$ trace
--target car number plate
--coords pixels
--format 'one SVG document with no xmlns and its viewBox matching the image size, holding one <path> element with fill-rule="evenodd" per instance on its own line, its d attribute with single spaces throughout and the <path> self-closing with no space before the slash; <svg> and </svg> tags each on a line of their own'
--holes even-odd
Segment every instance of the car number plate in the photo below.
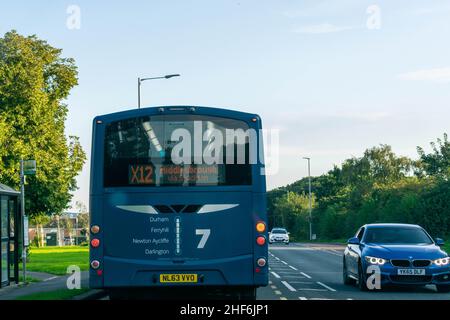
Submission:
<svg viewBox="0 0 450 320">
<path fill-rule="evenodd" d="M 160 283 L 197 283 L 198 281 L 198 275 L 196 274 L 161 274 L 160 277 Z"/>
<path fill-rule="evenodd" d="M 425 269 L 398 269 L 398 275 L 424 275 L 426 274 Z"/>
</svg>

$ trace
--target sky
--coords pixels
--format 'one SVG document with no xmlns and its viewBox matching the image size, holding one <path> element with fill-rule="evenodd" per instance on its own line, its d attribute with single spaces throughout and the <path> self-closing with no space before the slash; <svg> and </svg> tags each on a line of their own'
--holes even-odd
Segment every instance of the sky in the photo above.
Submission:
<svg viewBox="0 0 450 320">
<path fill-rule="evenodd" d="M 0 35 L 12 29 L 24 35 L 34 34 L 63 50 L 63 57 L 74 57 L 79 71 L 79 83 L 67 100 L 69 111 L 66 127 L 67 135 L 78 135 L 89 159 L 78 179 L 79 190 L 75 191 L 73 201 L 89 202 L 89 184 L 92 120 L 95 116 L 136 108 L 137 102 L 137 78 L 179 73 L 182 77 L 169 80 L 146 82 L 142 89 L 142 106 L 181 105 L 215 106 L 256 113 L 262 117 L 266 129 L 280 129 L 280 171 L 267 178 L 269 190 L 290 183 L 307 176 L 307 164 L 301 157 L 311 157 L 312 175 L 321 175 L 351 156 L 361 156 L 365 149 L 381 144 L 390 144 L 397 154 L 417 158 L 416 146 L 422 146 L 429 150 L 429 143 L 449 132 L 450 106 L 450 2 L 433 0 L 423 1 L 308 0 L 190 1 L 131 1 L 80 0 L 64 1 L 46 0 L 34 1 L 16 0 L 2 4 L 0 12 Z"/>
</svg>

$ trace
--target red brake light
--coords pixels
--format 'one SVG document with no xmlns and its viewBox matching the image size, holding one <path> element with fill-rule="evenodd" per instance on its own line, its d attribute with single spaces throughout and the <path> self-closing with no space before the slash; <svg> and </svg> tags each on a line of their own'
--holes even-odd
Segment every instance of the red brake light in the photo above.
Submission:
<svg viewBox="0 0 450 320">
<path fill-rule="evenodd" d="M 261 236 L 257 238 L 257 244 L 261 246 L 265 245 L 266 241 L 265 237 Z"/>
<path fill-rule="evenodd" d="M 98 248 L 100 245 L 100 240 L 98 239 L 93 239 L 91 242 L 92 247 L 94 248 Z"/>
</svg>

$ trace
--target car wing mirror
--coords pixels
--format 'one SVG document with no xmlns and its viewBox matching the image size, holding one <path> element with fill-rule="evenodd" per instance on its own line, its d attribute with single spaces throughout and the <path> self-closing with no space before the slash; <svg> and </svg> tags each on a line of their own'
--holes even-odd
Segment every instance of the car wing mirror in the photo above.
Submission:
<svg viewBox="0 0 450 320">
<path fill-rule="evenodd" d="M 441 246 L 443 246 L 445 244 L 444 240 L 440 238 L 436 238 L 435 241 L 436 245 Z"/>
<path fill-rule="evenodd" d="M 355 237 L 354 238 L 350 238 L 347 243 L 350 244 L 355 245 L 359 245 L 360 243 L 359 238 Z"/>
</svg>

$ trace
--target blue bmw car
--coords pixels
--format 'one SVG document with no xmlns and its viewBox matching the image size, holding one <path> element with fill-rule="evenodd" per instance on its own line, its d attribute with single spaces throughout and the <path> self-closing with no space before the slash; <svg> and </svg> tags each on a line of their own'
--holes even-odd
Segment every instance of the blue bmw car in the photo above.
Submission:
<svg viewBox="0 0 450 320">
<path fill-rule="evenodd" d="M 407 285 L 422 286 L 432 284 L 436 285 L 438 292 L 450 292 L 450 259 L 447 253 L 440 248 L 444 243 L 442 239 L 434 239 L 421 227 L 417 225 L 399 224 L 369 224 L 360 228 L 354 238 L 349 239 L 344 255 L 343 266 L 343 280 L 345 284 L 357 283 L 361 291 L 369 290 L 368 283 L 374 279 L 371 275 L 378 271 L 379 281 L 381 288 L 385 285 Z"/>
</svg>

